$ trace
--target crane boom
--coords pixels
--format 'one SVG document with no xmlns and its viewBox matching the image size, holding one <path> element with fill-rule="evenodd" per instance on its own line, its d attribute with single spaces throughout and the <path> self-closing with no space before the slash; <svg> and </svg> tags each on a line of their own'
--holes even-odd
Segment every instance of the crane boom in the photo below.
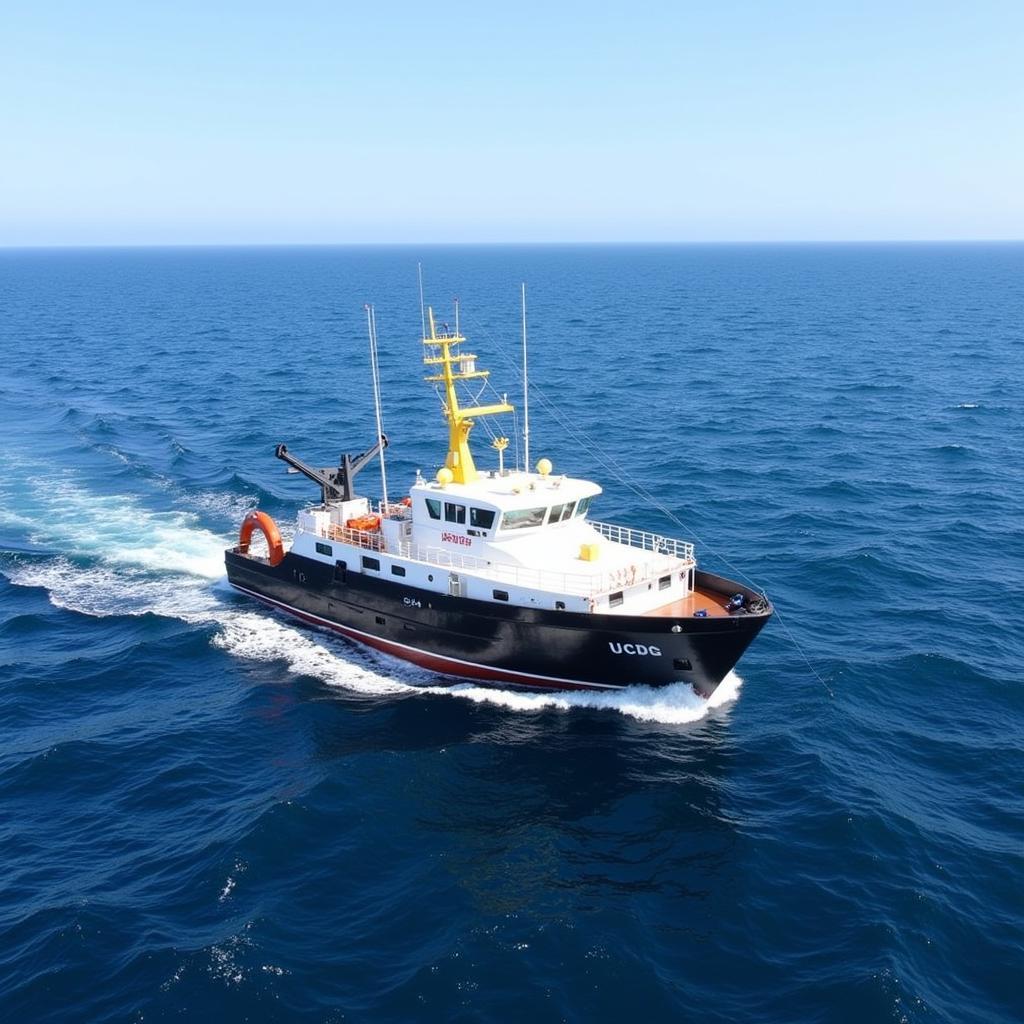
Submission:
<svg viewBox="0 0 1024 1024">
<path fill-rule="evenodd" d="M 353 482 L 356 475 L 381 451 L 387 448 L 389 442 L 385 434 L 381 434 L 376 444 L 366 451 L 353 457 L 347 453 L 342 454 L 338 466 L 318 469 L 311 466 L 289 452 L 286 444 L 278 444 L 275 449 L 275 456 L 288 464 L 290 471 L 299 472 L 321 487 L 324 505 L 331 501 L 348 501 L 354 497 Z"/>
</svg>

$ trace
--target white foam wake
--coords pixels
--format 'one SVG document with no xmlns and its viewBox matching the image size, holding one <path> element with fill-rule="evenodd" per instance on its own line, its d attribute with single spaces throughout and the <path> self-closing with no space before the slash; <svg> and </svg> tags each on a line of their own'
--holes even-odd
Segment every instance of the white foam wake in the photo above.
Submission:
<svg viewBox="0 0 1024 1024">
<path fill-rule="evenodd" d="M 227 608 L 210 580 L 186 575 L 172 577 L 133 567 L 102 564 L 84 567 L 63 556 L 54 559 L 17 561 L 4 566 L 3 571 L 11 582 L 21 586 L 46 588 L 51 603 L 58 607 L 90 616 L 139 615 L 150 613 L 196 622 L 212 619 Z"/>
<path fill-rule="evenodd" d="M 705 717 L 709 711 L 736 700 L 743 681 L 735 672 L 730 672 L 709 699 L 701 698 L 687 683 L 678 683 L 659 688 L 637 685 L 618 691 L 595 692 L 585 691 L 550 693 L 527 693 L 489 689 L 469 684 L 460 684 L 447 689 L 452 695 L 483 703 L 494 703 L 515 711 L 534 712 L 547 709 L 570 710 L 576 708 L 611 710 L 641 721 L 675 725 L 695 722 Z"/>
<path fill-rule="evenodd" d="M 408 666 L 408 682 L 398 678 L 405 665 L 392 677 L 377 670 L 369 657 L 360 652 L 350 655 L 348 650 L 339 650 L 343 643 L 317 631 L 299 629 L 282 623 L 273 613 L 241 612 L 235 611 L 219 617 L 222 628 L 212 640 L 214 645 L 238 657 L 262 661 L 283 662 L 292 673 L 313 677 L 326 683 L 369 696 L 384 696 L 415 692 L 417 681 L 421 683 L 425 677 L 415 666 Z"/>
<path fill-rule="evenodd" d="M 33 476 L 25 479 L 16 496 L 5 494 L 0 513 L 0 525 L 27 531 L 33 544 L 75 555 L 98 557 L 109 563 L 195 575 L 213 579 L 223 574 L 223 554 L 227 540 L 199 526 L 196 515 L 181 511 L 156 512 L 145 509 L 134 498 L 119 495 L 97 496 L 72 480 Z"/>
</svg>

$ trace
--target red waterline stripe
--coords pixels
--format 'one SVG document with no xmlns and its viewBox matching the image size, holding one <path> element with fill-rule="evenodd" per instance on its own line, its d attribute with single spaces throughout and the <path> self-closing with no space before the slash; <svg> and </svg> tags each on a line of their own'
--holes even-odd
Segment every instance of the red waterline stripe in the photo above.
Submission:
<svg viewBox="0 0 1024 1024">
<path fill-rule="evenodd" d="M 503 670 L 429 653 L 413 647 L 384 639 L 295 608 L 232 582 L 234 588 L 267 604 L 285 611 L 311 624 L 326 626 L 349 638 L 400 659 L 437 672 L 458 677 L 534 686 L 540 688 L 562 690 L 617 690 L 625 687 L 613 684 L 587 683 L 553 677 L 536 676 L 511 670 Z"/>
</svg>

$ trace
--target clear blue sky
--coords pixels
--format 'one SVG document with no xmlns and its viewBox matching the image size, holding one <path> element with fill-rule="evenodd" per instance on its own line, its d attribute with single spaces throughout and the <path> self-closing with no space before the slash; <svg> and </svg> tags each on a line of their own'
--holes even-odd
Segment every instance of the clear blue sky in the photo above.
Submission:
<svg viewBox="0 0 1024 1024">
<path fill-rule="evenodd" d="M 0 245 L 161 243 L 1024 238 L 1024 2 L 678 2 L 584 3 L 274 2 L 8 2 L 0 10 Z"/>
</svg>

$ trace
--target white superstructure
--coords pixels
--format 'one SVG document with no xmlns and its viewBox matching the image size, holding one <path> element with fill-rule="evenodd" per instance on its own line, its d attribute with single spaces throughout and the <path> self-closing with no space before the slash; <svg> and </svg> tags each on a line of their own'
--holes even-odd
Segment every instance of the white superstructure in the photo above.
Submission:
<svg viewBox="0 0 1024 1024">
<path fill-rule="evenodd" d="M 406 582 L 412 588 L 478 600 L 564 611 L 645 614 L 686 598 L 693 592 L 695 563 L 692 544 L 588 519 L 589 507 L 602 488 L 590 481 L 552 474 L 550 461 L 541 458 L 535 471 L 477 470 L 467 441 L 475 418 L 512 411 L 509 404 L 461 406 L 454 388 L 457 382 L 486 378 L 489 371 L 477 369 L 477 357 L 460 351 L 464 339 L 459 333 L 437 332 L 431 309 L 423 361 L 435 371 L 427 379 L 443 387 L 442 406 L 450 429 L 447 462 L 432 482 L 419 475 L 403 502 L 371 505 L 368 499 L 331 500 L 301 512 L 291 550 L 299 555 L 332 564 L 338 573 L 358 572 Z M 500 467 L 507 438 L 495 441 Z"/>
<path fill-rule="evenodd" d="M 484 473 L 469 484 L 418 481 L 410 490 L 409 504 L 390 504 L 385 510 L 363 498 L 317 506 L 301 512 L 292 548 L 296 553 L 337 566 L 344 572 L 364 572 L 403 580 L 416 588 L 476 599 L 562 610 L 641 614 L 689 596 L 693 588 L 694 559 L 692 545 L 644 532 L 588 520 L 589 503 L 602 489 L 590 481 L 533 473 Z M 379 529 L 356 529 L 346 524 L 379 515 Z"/>
</svg>

